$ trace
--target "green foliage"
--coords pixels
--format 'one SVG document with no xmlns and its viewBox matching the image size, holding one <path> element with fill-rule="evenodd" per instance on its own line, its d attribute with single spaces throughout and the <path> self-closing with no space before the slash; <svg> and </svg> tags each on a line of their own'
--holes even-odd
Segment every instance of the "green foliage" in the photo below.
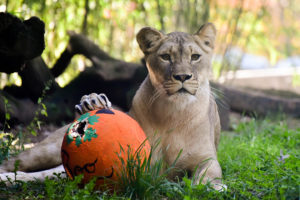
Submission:
<svg viewBox="0 0 300 200">
<path fill-rule="evenodd" d="M 8 158 L 10 155 L 10 149 L 12 145 L 13 139 L 13 135 L 8 133 L 0 133 L 0 164 L 1 164 L 3 160 Z"/>
<path fill-rule="evenodd" d="M 5 115 L 5 119 L 3 125 L 3 129 L 4 131 L 7 127 L 9 130 L 10 126 L 8 122 L 11 118 L 10 112 L 11 108 L 7 98 L 4 96 L 2 96 L 4 101 L 4 107 Z"/>
<path fill-rule="evenodd" d="M 46 178 L 45 182 L 35 181 L 25 182 L 17 181 L 13 186 L 9 187 L 5 186 L 4 184 L 0 182 L 0 199 L 45 199 L 54 200 L 58 199 L 69 200 L 76 200 L 87 199 L 94 200 L 99 199 L 103 200 L 104 199 L 108 199 L 108 194 L 104 192 L 94 191 L 95 179 L 91 181 L 83 187 L 79 187 L 79 183 L 81 182 L 82 176 L 78 176 L 72 181 L 66 178 L 62 178 L 60 174 L 56 174 L 56 179 L 50 179 Z"/>
<path fill-rule="evenodd" d="M 24 150 L 24 145 L 22 141 L 23 141 L 23 135 L 21 131 L 20 130 L 16 136 L 15 136 L 11 133 L 0 132 L 0 163 L 1 164 L 3 160 L 9 159 L 10 157 L 15 156 L 19 153 Z"/>
<path fill-rule="evenodd" d="M 0 164 L 1 164 L 3 160 L 9 159 L 11 157 L 15 156 L 21 152 L 22 151 L 24 151 L 23 135 L 22 131 L 19 131 L 17 135 L 15 137 L 13 134 L 9 133 L 4 133 L 6 132 L 0 133 Z"/>
<path fill-rule="evenodd" d="M 68 181 L 67 179 L 63 179 L 59 177 L 59 181 L 51 180 L 47 178 L 45 182 L 46 197 L 53 200 L 62 198 L 66 200 L 73 199 L 79 199 L 77 200 L 84 199 L 99 199 L 97 193 L 93 191 L 95 184 L 96 179 L 94 179 L 87 184 L 82 188 L 79 188 L 79 185 L 83 177 L 83 175 L 79 175 L 72 181 Z M 61 187 L 62 184 L 65 187 Z M 58 190 L 56 189 L 61 188 Z"/>
<path fill-rule="evenodd" d="M 45 23 L 46 32 L 45 37 L 46 47 L 42 55 L 48 66 L 52 67 L 60 55 L 66 47 L 68 40 L 67 30 L 72 30 L 84 33 L 103 49 L 114 57 L 128 61 L 139 61 L 142 55 L 135 40 L 136 31 L 145 26 L 151 26 L 166 32 L 177 30 L 193 33 L 204 23 L 208 21 L 215 23 L 218 31 L 215 51 L 218 55 L 222 55 L 232 47 L 239 47 L 247 52 L 267 56 L 273 65 L 279 59 L 289 56 L 299 54 L 300 48 L 300 33 L 297 23 L 299 19 L 300 4 L 295 0 L 274 2 L 264 1 L 251 2 L 251 0 L 240 1 L 198 0 L 113 0 L 100 1 L 96 0 L 27 0 L 25 1 L 9 1 L 6 10 L 24 19 L 34 15 L 40 17 Z M 89 65 L 85 58 L 77 56 L 73 59 L 69 68 L 57 80 L 61 86 L 65 85 L 80 73 L 84 68 L 85 64 Z M 225 62 L 221 69 L 215 69 L 217 75 L 221 72 L 229 69 L 233 66 L 227 66 L 225 59 L 221 59 Z M 9 77 L 5 77 L 7 84 L 11 82 Z M 0 86 L 4 87 L 5 81 L 1 81 Z"/>
<path fill-rule="evenodd" d="M 284 122 L 276 123 L 266 120 L 259 122 L 253 120 L 247 123 L 242 123 L 237 126 L 235 134 L 227 134 L 222 138 L 219 151 L 219 160 L 223 170 L 225 182 L 231 189 L 232 194 L 235 194 L 237 199 L 241 198 L 266 199 L 296 199 L 299 194 L 300 174 L 296 171 L 299 171 L 300 161 L 299 159 L 300 155 L 299 151 L 300 143 L 300 129 L 294 130 L 290 130 Z"/>
<path fill-rule="evenodd" d="M 129 146 L 126 153 L 127 157 L 127 163 L 120 155 L 119 158 L 122 163 L 123 168 L 121 169 L 120 180 L 118 184 L 119 192 L 123 196 L 130 199 L 160 199 L 166 196 L 176 196 L 181 189 L 179 183 L 169 181 L 167 177 L 173 170 L 177 170 L 174 167 L 176 160 L 170 167 L 166 167 L 161 159 L 157 161 L 151 166 L 153 150 L 155 152 L 156 147 L 152 148 L 148 158 L 143 157 L 144 153 L 145 153 L 142 148 L 144 145 L 143 143 L 136 152 L 132 152 L 131 148 Z M 124 149 L 121 147 L 121 154 L 125 153 Z M 179 153 L 178 157 L 181 155 Z"/>
<path fill-rule="evenodd" d="M 10 129 L 9 120 L 11 120 L 10 112 L 11 108 L 11 107 L 7 98 L 3 97 L 4 98 L 4 102 L 5 118 L 3 125 L 3 129 L 0 134 L 0 165 L 3 160 L 4 160 L 10 157 L 11 154 L 16 155 L 20 152 L 24 150 L 24 140 L 29 132 L 31 134 L 34 136 L 37 136 L 37 132 L 36 129 L 41 129 L 41 126 L 43 122 L 40 120 L 40 116 L 44 116 L 46 117 L 48 116 L 47 111 L 47 109 L 43 101 L 49 88 L 50 82 L 48 82 L 45 86 L 44 90 L 42 91 L 42 95 L 38 98 L 37 105 L 38 103 L 38 108 L 35 113 L 35 115 L 33 119 L 30 124 L 26 127 L 24 131 L 22 129 L 18 129 L 18 133 L 14 136 L 10 133 L 5 133 L 6 128 Z M 11 144 L 15 143 L 15 145 Z"/>
<path fill-rule="evenodd" d="M 42 121 L 40 120 L 40 116 L 44 116 L 46 117 L 48 116 L 47 109 L 44 103 L 43 104 L 43 99 L 44 99 L 48 90 L 50 90 L 51 81 L 47 82 L 44 89 L 43 89 L 41 97 L 39 97 L 37 102 L 38 106 L 38 108 L 35 113 L 35 115 L 33 119 L 29 125 L 27 127 L 27 131 L 31 133 L 33 136 L 37 136 L 36 128 L 41 129 Z"/>
<path fill-rule="evenodd" d="M 227 191 L 219 192 L 214 190 L 208 185 L 193 185 L 192 180 L 185 177 L 180 181 L 171 181 L 167 179 L 168 173 L 175 169 L 172 166 L 164 172 L 164 165 L 162 161 L 157 161 L 154 165 L 150 165 L 152 154 L 147 159 L 142 159 L 140 150 L 135 154 L 129 151 L 127 164 L 121 159 L 124 164 L 122 173 L 120 175 L 119 190 L 113 194 L 106 191 L 93 191 L 95 180 L 81 188 L 77 185 L 80 183 L 81 177 L 76 177 L 74 181 L 63 178 L 59 175 L 57 180 L 48 179 L 42 183 L 37 181 L 24 183 L 22 182 L 15 182 L 13 186 L 7 187 L 0 180 L 0 199 L 7 199 L 8 197 L 12 199 L 164 199 L 183 199 L 187 200 L 194 199 L 280 199 L 294 200 L 299 198 L 299 193 L 300 177 L 299 173 L 300 159 L 300 129 L 289 129 L 283 120 L 272 121 L 267 119 L 259 121 L 254 120 L 237 124 L 233 132 L 223 133 L 218 151 L 218 159 L 223 171 L 224 182 L 228 187 Z"/>
<path fill-rule="evenodd" d="M 10 154 L 10 149 L 12 145 L 13 139 L 13 135 L 9 133 L 5 133 L 4 129 L 5 130 L 7 127 L 9 130 L 10 126 L 8 122 L 9 121 L 11 117 L 9 112 L 10 110 L 10 106 L 8 102 L 8 99 L 3 96 L 4 104 L 5 117 L 3 125 L 3 129 L 0 134 L 0 164 L 1 164 L 3 160 L 8 158 Z"/>
</svg>

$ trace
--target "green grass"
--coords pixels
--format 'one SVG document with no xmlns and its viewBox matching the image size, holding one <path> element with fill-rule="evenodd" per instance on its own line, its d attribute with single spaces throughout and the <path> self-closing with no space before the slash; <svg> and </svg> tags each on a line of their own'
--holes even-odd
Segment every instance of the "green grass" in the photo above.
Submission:
<svg viewBox="0 0 300 200">
<path fill-rule="evenodd" d="M 180 181 L 174 182 L 167 180 L 168 171 L 162 174 L 163 162 L 159 162 L 150 168 L 150 163 L 146 160 L 136 159 L 139 161 L 134 161 L 134 156 L 130 158 L 127 166 L 124 166 L 124 171 L 118 192 L 113 194 L 106 191 L 93 191 L 94 182 L 89 183 L 83 188 L 78 188 L 80 176 L 73 181 L 63 178 L 58 178 L 58 180 L 47 180 L 43 183 L 35 181 L 26 183 L 18 182 L 11 187 L 7 187 L 0 181 L 0 199 L 108 199 L 186 199 L 184 200 L 194 199 L 299 199 L 300 175 L 300 129 L 293 130 L 288 128 L 286 124 L 282 121 L 262 120 L 258 121 L 254 120 L 238 124 L 233 132 L 226 132 L 222 134 L 220 145 L 218 151 L 218 158 L 223 171 L 224 182 L 228 187 L 227 192 L 218 192 L 211 189 L 209 185 L 192 185 L 190 179 L 184 178 Z"/>
<path fill-rule="evenodd" d="M 277 122 L 273 123 L 268 120 L 258 122 L 254 120 L 247 123 L 242 123 L 237 126 L 235 133 L 228 134 L 224 134 L 222 138 L 219 150 L 219 160 L 223 170 L 224 178 L 225 182 L 229 187 L 228 193 L 237 199 L 295 199 L 299 198 L 300 177 L 300 173 L 299 169 L 300 165 L 300 129 L 296 130 L 288 129 L 285 123 L 281 122 Z M 281 157 L 287 157 L 284 161 Z"/>
</svg>

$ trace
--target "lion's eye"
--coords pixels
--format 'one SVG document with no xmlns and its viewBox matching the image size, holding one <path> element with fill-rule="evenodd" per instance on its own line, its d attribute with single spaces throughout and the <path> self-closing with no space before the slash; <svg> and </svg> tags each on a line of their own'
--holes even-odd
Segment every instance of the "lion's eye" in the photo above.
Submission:
<svg viewBox="0 0 300 200">
<path fill-rule="evenodd" d="M 191 57 L 192 62 L 193 61 L 197 61 L 201 56 L 202 55 L 196 54 L 192 54 Z"/>
<path fill-rule="evenodd" d="M 166 61 L 170 61 L 171 59 L 170 55 L 168 54 L 164 54 L 160 55 L 161 58 Z"/>
</svg>

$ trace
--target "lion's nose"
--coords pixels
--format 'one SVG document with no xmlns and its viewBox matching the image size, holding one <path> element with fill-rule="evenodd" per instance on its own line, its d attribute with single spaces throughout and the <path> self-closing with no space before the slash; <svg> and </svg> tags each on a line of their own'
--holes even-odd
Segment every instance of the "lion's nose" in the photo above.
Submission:
<svg viewBox="0 0 300 200">
<path fill-rule="evenodd" d="M 181 74 L 179 75 L 173 75 L 174 79 L 179 81 L 183 82 L 187 80 L 191 79 L 192 75 L 185 74 Z"/>
</svg>

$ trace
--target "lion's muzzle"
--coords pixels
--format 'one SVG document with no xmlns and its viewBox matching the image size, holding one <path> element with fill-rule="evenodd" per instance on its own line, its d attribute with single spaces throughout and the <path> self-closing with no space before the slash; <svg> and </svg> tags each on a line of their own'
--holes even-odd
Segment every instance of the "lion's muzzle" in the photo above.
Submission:
<svg viewBox="0 0 300 200">
<path fill-rule="evenodd" d="M 196 80 L 192 80 L 191 77 L 193 76 L 189 75 L 174 75 L 173 77 L 174 79 L 166 81 L 164 84 L 164 88 L 169 95 L 172 95 L 178 92 L 184 92 L 188 93 L 192 95 L 195 95 L 197 91 L 198 87 L 198 81 Z"/>
</svg>

